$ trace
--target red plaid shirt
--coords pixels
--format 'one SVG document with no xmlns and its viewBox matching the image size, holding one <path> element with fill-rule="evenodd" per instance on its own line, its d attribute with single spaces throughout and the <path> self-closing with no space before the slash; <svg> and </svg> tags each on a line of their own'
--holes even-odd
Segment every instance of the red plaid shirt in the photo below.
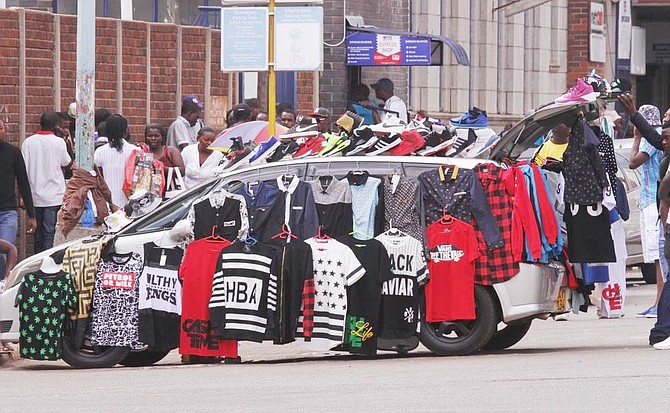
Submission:
<svg viewBox="0 0 670 413">
<path fill-rule="evenodd" d="M 302 305 L 303 321 L 302 319 L 303 335 L 306 341 L 310 341 L 314 326 L 314 307 L 316 290 L 313 278 L 305 279 L 302 294 Z"/>
</svg>

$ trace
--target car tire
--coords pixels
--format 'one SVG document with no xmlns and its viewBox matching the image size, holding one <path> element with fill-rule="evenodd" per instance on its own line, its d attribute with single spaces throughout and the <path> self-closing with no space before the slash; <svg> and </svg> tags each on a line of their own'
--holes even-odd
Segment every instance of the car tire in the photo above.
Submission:
<svg viewBox="0 0 670 413">
<path fill-rule="evenodd" d="M 82 369 L 97 368 L 108 368 L 120 363 L 124 359 L 126 358 L 130 351 L 130 347 L 109 347 L 77 348 L 69 338 L 63 339 L 63 348 L 62 359 L 68 364 L 73 367 Z"/>
<path fill-rule="evenodd" d="M 532 319 L 511 324 L 505 324 L 503 328 L 495 332 L 494 333 L 489 341 L 483 348 L 483 350 L 494 351 L 506 349 L 516 344 L 526 335 L 530 328 L 532 323 Z"/>
<path fill-rule="evenodd" d="M 475 285 L 475 300 L 476 320 L 452 321 L 436 323 L 429 323 L 422 321 L 420 340 L 423 345 L 435 354 L 453 356 L 470 354 L 480 349 L 489 342 L 495 331 L 499 318 L 493 298 L 487 288 L 481 285 Z"/>
<path fill-rule="evenodd" d="M 132 351 L 121 361 L 118 363 L 127 367 L 139 367 L 152 365 L 158 362 L 164 358 L 169 354 L 171 350 L 155 350 L 150 348 L 140 351 Z"/>
<path fill-rule="evenodd" d="M 643 279 L 648 284 L 657 284 L 656 273 L 656 263 L 642 263 L 640 266 Z"/>
</svg>

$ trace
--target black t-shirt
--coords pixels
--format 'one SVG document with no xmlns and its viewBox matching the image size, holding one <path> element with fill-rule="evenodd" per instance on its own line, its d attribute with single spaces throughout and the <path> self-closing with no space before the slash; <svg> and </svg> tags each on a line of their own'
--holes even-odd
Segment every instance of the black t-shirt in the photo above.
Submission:
<svg viewBox="0 0 670 413">
<path fill-rule="evenodd" d="M 377 342 L 380 332 L 381 287 L 383 282 L 394 278 L 391 270 L 389 257 L 385 248 L 382 243 L 375 239 L 367 240 L 358 240 L 348 235 L 337 239 L 341 242 L 350 247 L 366 271 L 364 276 L 355 283 L 347 288 L 347 314 L 345 324 L 345 335 L 342 348 L 348 352 L 372 355 L 376 354 Z"/>
<path fill-rule="evenodd" d="M 178 271 L 183 255 L 183 250 L 179 248 L 161 248 L 152 242 L 144 245 L 144 266 L 139 281 L 140 286 L 139 309 L 139 340 L 156 349 L 172 349 L 179 347 L 180 324 L 182 293 L 181 282 L 178 278 Z"/>
</svg>

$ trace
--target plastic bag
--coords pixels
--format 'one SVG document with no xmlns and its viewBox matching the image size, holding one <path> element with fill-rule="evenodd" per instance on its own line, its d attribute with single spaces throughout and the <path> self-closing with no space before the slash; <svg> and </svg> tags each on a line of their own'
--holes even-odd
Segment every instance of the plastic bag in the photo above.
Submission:
<svg viewBox="0 0 670 413">
<path fill-rule="evenodd" d="M 85 228 L 91 228 L 95 225 L 96 219 L 93 209 L 92 203 L 88 197 L 85 201 L 84 211 L 80 221 L 80 225 Z"/>
</svg>

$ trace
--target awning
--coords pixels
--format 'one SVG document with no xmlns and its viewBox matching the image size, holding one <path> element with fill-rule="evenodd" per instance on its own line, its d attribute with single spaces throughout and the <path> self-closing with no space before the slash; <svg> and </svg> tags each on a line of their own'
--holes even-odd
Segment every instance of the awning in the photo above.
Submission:
<svg viewBox="0 0 670 413">
<path fill-rule="evenodd" d="M 444 36 L 424 34 L 379 28 L 372 26 L 353 26 L 347 25 L 347 66 L 356 66 L 400 65 L 409 66 L 443 65 L 443 46 L 445 45 L 451 50 L 459 65 L 470 65 L 468 56 L 464 48 L 457 42 Z"/>
</svg>

